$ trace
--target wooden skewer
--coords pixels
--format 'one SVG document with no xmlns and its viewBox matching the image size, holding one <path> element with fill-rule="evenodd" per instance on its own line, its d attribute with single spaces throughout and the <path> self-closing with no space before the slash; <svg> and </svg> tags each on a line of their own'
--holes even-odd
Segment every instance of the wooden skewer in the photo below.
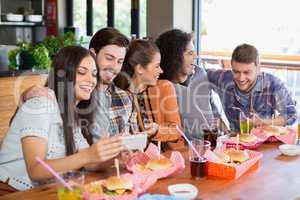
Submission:
<svg viewBox="0 0 300 200">
<path fill-rule="evenodd" d="M 158 141 L 158 147 L 159 155 L 158 159 L 160 159 L 161 149 L 161 141 Z"/>
<path fill-rule="evenodd" d="M 117 177 L 120 178 L 120 173 L 119 164 L 119 160 L 118 159 L 114 159 L 114 162 L 116 170 Z"/>
</svg>

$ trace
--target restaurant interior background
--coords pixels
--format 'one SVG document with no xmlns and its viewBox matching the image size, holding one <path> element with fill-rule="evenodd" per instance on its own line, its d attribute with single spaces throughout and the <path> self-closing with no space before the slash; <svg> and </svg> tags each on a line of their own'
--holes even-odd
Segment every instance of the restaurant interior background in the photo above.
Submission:
<svg viewBox="0 0 300 200">
<path fill-rule="evenodd" d="M 201 62 L 205 67 L 222 68 L 230 68 L 230 56 L 234 47 L 241 43 L 247 42 L 257 47 L 261 53 L 262 69 L 276 75 L 283 80 L 290 90 L 296 101 L 300 101 L 300 78 L 300 25 L 298 21 L 300 17 L 299 8 L 299 1 L 295 0 L 278 1 L 266 0 L 188 0 L 1 0 L 0 7 L 1 20 L 0 25 L 0 73 L 7 74 L 9 64 L 7 57 L 8 51 L 16 47 L 19 42 L 39 43 L 48 35 L 61 35 L 64 31 L 73 30 L 78 39 L 82 35 L 86 46 L 91 35 L 101 28 L 108 26 L 114 26 L 129 37 L 141 38 L 146 37 L 156 38 L 159 33 L 172 28 L 180 28 L 188 32 L 194 31 L 195 37 L 195 46 L 199 55 L 198 64 Z M 32 14 L 42 16 L 42 20 L 31 22 L 25 18 L 18 22 L 7 20 L 8 13 L 25 15 Z M 7 122 L 0 121 L 0 126 Z M 0 89 L 1 97 L 5 96 Z"/>
</svg>

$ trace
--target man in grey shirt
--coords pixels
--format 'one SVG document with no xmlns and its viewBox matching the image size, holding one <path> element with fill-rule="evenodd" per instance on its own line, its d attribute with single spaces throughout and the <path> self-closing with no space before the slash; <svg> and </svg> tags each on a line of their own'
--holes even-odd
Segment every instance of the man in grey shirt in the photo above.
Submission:
<svg viewBox="0 0 300 200">
<path fill-rule="evenodd" d="M 186 134 L 190 137 L 202 137 L 202 129 L 209 125 L 214 117 L 213 110 L 215 107 L 212 103 L 211 92 L 205 70 L 201 67 L 194 66 L 194 62 L 197 57 L 193 43 L 193 38 L 191 34 L 182 31 L 178 29 L 172 29 L 174 30 L 167 31 L 161 34 L 156 41 L 161 53 L 161 68 L 164 70 L 160 77 L 162 79 L 166 79 L 174 83 L 176 91 L 182 122 L 182 126 Z M 187 86 L 182 85 L 191 75 L 191 77 Z"/>
</svg>

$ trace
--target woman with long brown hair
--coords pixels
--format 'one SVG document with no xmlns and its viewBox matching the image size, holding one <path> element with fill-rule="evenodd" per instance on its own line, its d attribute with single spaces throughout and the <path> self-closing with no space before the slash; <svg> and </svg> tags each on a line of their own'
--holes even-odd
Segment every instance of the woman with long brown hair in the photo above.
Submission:
<svg viewBox="0 0 300 200">
<path fill-rule="evenodd" d="M 24 103 L 18 110 L 12 121 L 9 131 L 5 139 L 0 152 L 0 181 L 9 185 L 18 190 L 23 190 L 28 189 L 52 178 L 52 175 L 46 170 L 36 161 L 36 157 L 39 157 L 52 167 L 55 171 L 62 172 L 79 169 L 85 167 L 92 169 L 97 169 L 104 162 L 118 155 L 123 148 L 120 137 L 113 137 L 100 140 L 93 144 L 91 135 L 86 127 L 84 132 L 81 132 L 81 122 L 88 119 L 93 113 L 86 114 L 86 111 L 93 110 L 93 99 L 91 99 L 91 95 L 97 83 L 98 72 L 95 59 L 94 54 L 82 47 L 76 46 L 72 46 L 61 49 L 53 60 L 52 69 L 49 75 L 48 82 L 48 87 L 54 91 L 55 95 L 48 97 L 43 96 L 31 98 Z M 80 103 L 84 103 L 84 107 L 85 115 L 81 115 L 82 110 L 78 109 Z"/>
<path fill-rule="evenodd" d="M 149 136 L 154 136 L 154 139 L 164 141 L 172 141 L 176 140 L 180 137 L 175 128 L 176 125 L 180 126 L 180 116 L 179 116 L 175 90 L 171 82 L 164 80 L 157 81 L 162 71 L 160 67 L 160 53 L 158 48 L 155 43 L 149 40 L 133 40 L 131 43 L 127 52 L 122 69 L 121 74 L 117 79 L 116 84 L 121 88 L 128 91 L 134 98 L 135 107 L 137 110 L 137 118 L 139 127 L 139 131 L 147 132 Z M 173 127 L 173 131 L 168 131 L 167 127 Z"/>
</svg>

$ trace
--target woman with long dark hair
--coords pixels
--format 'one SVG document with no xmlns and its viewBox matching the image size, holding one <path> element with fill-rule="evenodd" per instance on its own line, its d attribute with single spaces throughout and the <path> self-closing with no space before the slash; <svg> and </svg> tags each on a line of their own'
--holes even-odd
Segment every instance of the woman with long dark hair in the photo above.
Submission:
<svg viewBox="0 0 300 200">
<path fill-rule="evenodd" d="M 95 59 L 94 54 L 82 47 L 76 46 L 70 46 L 60 50 L 53 60 L 52 69 L 49 75 L 48 82 L 48 87 L 53 90 L 55 94 L 50 97 L 41 96 L 32 98 L 26 101 L 18 110 L 11 123 L 9 131 L 5 139 L 0 152 L 0 181 L 9 185 L 19 190 L 24 190 L 32 187 L 51 178 L 53 176 L 36 161 L 36 157 L 39 157 L 52 167 L 55 171 L 62 172 L 79 169 L 85 167 L 92 169 L 96 169 L 100 164 L 118 155 L 123 148 L 120 137 L 113 137 L 100 140 L 93 144 L 91 135 L 87 128 L 81 126 L 82 121 L 88 122 L 89 116 L 94 114 L 88 110 L 94 110 L 91 95 L 97 83 L 98 72 Z M 84 110 L 77 109 L 80 103 L 84 103 Z M 84 115 L 80 112 L 84 111 Z M 81 129 L 85 129 L 82 133 Z"/>
<path fill-rule="evenodd" d="M 164 141 L 177 140 L 180 136 L 176 132 L 175 126 L 180 124 L 180 116 L 179 116 L 175 90 L 171 82 L 166 80 L 162 80 L 158 81 L 159 76 L 163 72 L 160 67 L 160 53 L 158 48 L 155 43 L 149 40 L 133 40 L 131 43 L 127 52 L 122 69 L 121 74 L 117 79 L 116 83 L 120 88 L 128 91 L 133 96 L 135 107 L 137 110 L 137 118 L 139 127 L 139 131 L 146 132 L 150 135 L 153 135 L 158 132 L 155 136 L 155 139 Z M 173 127 L 173 131 L 169 131 L 166 127 Z"/>
</svg>

